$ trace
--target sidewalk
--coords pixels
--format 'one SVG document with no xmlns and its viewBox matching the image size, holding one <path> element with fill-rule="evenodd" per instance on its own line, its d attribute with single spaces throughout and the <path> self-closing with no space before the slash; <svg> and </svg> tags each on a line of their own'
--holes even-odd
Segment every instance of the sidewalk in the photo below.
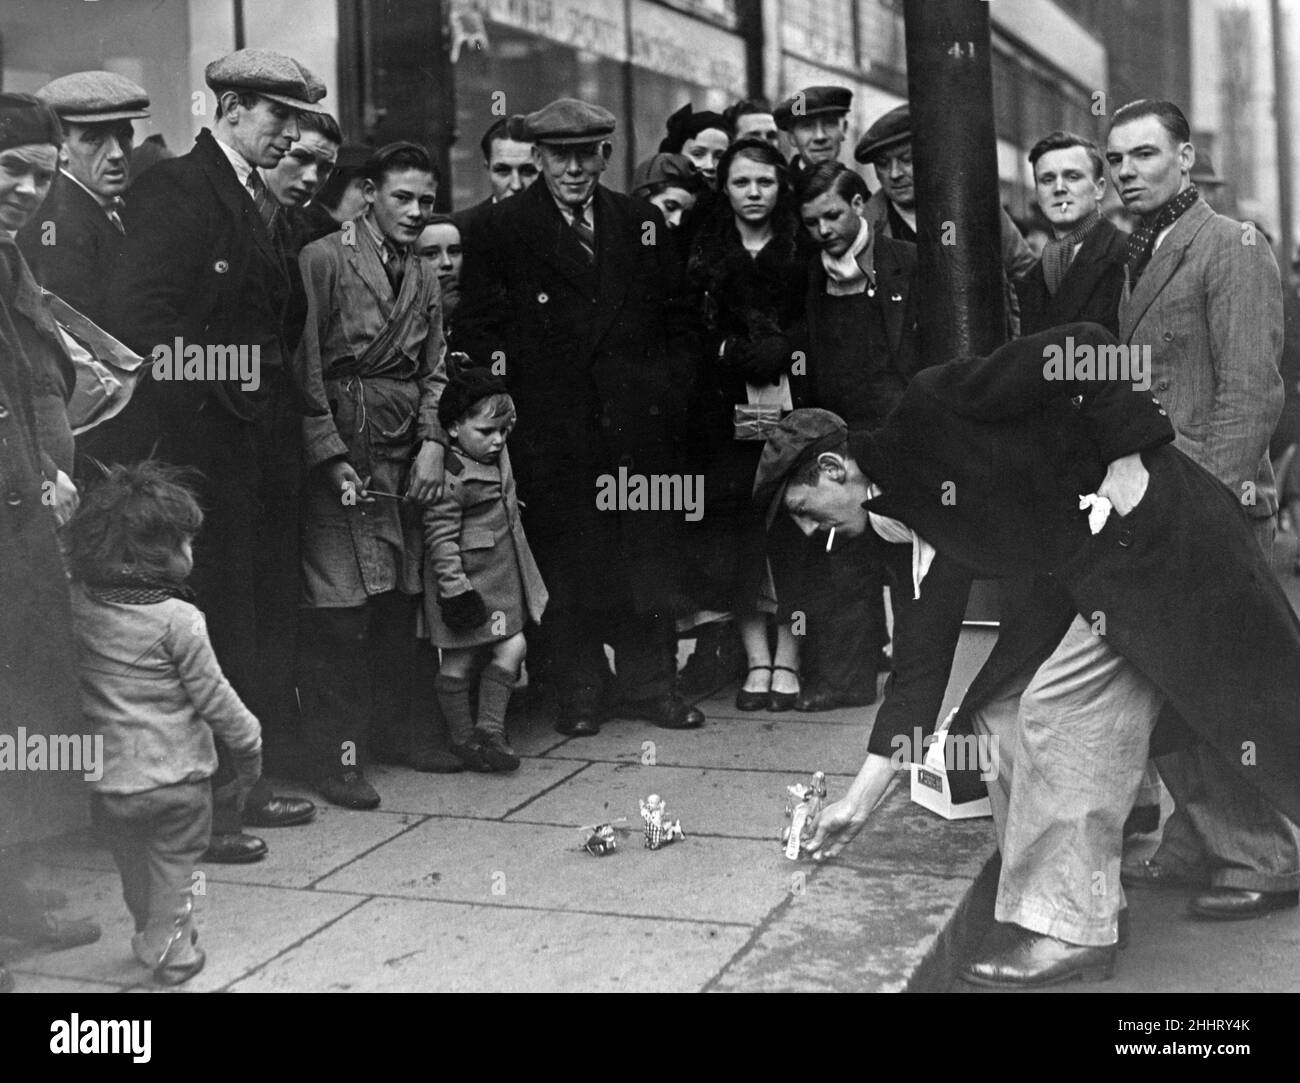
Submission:
<svg viewBox="0 0 1300 1083">
<path fill-rule="evenodd" d="M 533 720 L 511 731 L 525 762 L 514 776 L 426 775 L 392 767 L 372 771 L 384 804 L 375 812 L 350 812 L 321 803 L 317 821 L 304 827 L 264 832 L 271 854 L 257 865 L 205 867 L 205 894 L 195 898 L 208 965 L 183 991 L 650 990 L 901 990 L 918 977 L 939 988 L 946 929 L 994 847 L 991 820 L 949 824 L 909 803 L 904 783 L 888 799 L 871 824 L 831 866 L 785 860 L 779 844 L 787 785 L 825 769 L 831 796 L 842 793 L 863 755 L 875 707 L 811 715 L 736 712 L 729 693 L 703 701 L 709 722 L 699 731 L 667 731 L 639 722 L 613 721 L 596 738 L 570 739 Z M 110 857 L 86 840 L 64 840 L 36 882 L 64 888 L 73 900 L 66 913 L 101 921 L 105 934 L 97 944 L 64 952 L 7 956 L 21 991 L 148 990 L 154 986 L 130 955 L 130 924 Z M 688 837 L 654 853 L 643 848 L 639 830 L 620 838 L 618 852 L 600 859 L 581 852 L 579 826 L 624 816 L 639 829 L 638 798 L 659 792 Z M 952 687 L 964 687 L 991 644 L 990 632 L 967 632 Z M 286 783 L 281 792 L 312 793 Z"/>
<path fill-rule="evenodd" d="M 566 739 L 535 718 L 511 723 L 524 763 L 514 776 L 420 775 L 405 769 L 377 768 L 371 774 L 384 802 L 376 812 L 349 812 L 324 804 L 310 826 L 264 832 L 272 853 L 255 866 L 208 866 L 204 894 L 196 898 L 208 968 L 180 991 L 664 990 L 981 991 L 952 980 L 952 960 L 969 952 L 992 919 L 991 820 L 948 823 L 909 803 L 904 779 L 843 854 L 827 865 L 786 861 L 778 843 L 787 785 L 824 769 L 832 798 L 842 793 L 863 754 L 875 707 L 810 715 L 736 712 L 729 692 L 702 701 L 709 721 L 701 731 L 677 732 L 628 721 L 610 722 L 596 738 Z M 1182 916 L 1188 891 L 1131 891 L 1132 946 L 1121 954 L 1113 982 L 1061 986 L 1061 992 L 1300 991 L 1300 910 L 1235 924 L 1192 922 Z M 105 926 L 98 944 L 61 953 L 6 954 L 21 991 L 150 990 L 154 986 L 130 956 L 130 924 L 109 855 L 75 838 L 61 843 L 36 882 L 62 888 L 73 898 L 67 915 L 93 917 Z M 641 844 L 637 798 L 661 793 L 688 837 L 654 853 Z M 581 852 L 579 826 L 622 817 L 634 828 L 605 859 Z M 991 631 L 965 630 L 945 712 L 991 648 Z M 1283 535 L 1277 551 L 1280 581 L 1300 608 L 1300 579 L 1291 574 L 1297 541 Z M 316 795 L 288 783 L 280 791 Z"/>
</svg>

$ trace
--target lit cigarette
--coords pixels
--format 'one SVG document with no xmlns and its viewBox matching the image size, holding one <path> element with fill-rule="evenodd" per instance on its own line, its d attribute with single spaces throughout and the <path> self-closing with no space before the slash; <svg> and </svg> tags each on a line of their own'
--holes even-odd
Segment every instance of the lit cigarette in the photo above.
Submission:
<svg viewBox="0 0 1300 1083">
<path fill-rule="evenodd" d="M 832 547 L 836 528 L 832 527 L 829 533 L 825 551 L 829 553 Z"/>
</svg>

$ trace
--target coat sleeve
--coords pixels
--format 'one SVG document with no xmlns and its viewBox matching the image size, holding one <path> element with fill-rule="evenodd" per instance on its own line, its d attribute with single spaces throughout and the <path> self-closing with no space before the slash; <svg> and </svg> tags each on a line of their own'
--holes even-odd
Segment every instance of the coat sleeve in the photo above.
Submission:
<svg viewBox="0 0 1300 1083">
<path fill-rule="evenodd" d="M 1217 248 L 1203 264 L 1205 312 L 1215 387 L 1213 403 L 1206 423 L 1203 466 L 1240 496 L 1243 483 L 1254 480 L 1281 412 L 1284 394 L 1279 368 L 1282 349 L 1283 314 L 1281 281 L 1271 247 L 1260 238 L 1255 244 L 1245 243 L 1238 224 L 1215 221 Z"/>
<path fill-rule="evenodd" d="M 488 366 L 493 364 L 496 352 L 506 350 L 505 321 L 509 316 L 508 290 L 502 243 L 498 239 L 497 221 L 501 214 L 483 216 L 466 241 L 461 283 L 461 298 L 456 313 L 455 339 L 458 350 L 467 354 L 475 365 Z"/>
<path fill-rule="evenodd" d="M 452 492 L 452 485 L 444 484 L 440 497 L 424 512 L 425 543 L 437 585 L 438 595 L 446 598 L 469 592 L 473 588 L 464 570 L 461 558 L 460 542 L 463 508 Z"/>
<path fill-rule="evenodd" d="M 297 378 L 309 412 L 303 419 L 304 454 L 309 470 L 335 458 L 348 456 L 348 448 L 338 431 L 324 385 L 322 347 L 327 338 L 330 321 L 336 318 L 335 288 L 337 281 L 337 266 L 330 249 L 331 241 L 327 238 L 304 247 L 298 257 L 307 303 L 307 313 L 302 334 L 294 361 Z"/>
<path fill-rule="evenodd" d="M 441 295 L 436 275 L 431 274 L 432 284 L 431 300 L 428 308 L 429 332 L 425 341 L 418 374 L 420 390 L 419 421 L 419 434 L 422 440 L 433 441 L 446 446 L 449 440 L 438 419 L 438 404 L 447 383 L 446 357 L 447 343 L 445 338 Z"/>
<path fill-rule="evenodd" d="M 169 625 L 167 648 L 177 668 L 180 679 L 193 705 L 233 756 L 237 773 L 246 792 L 261 774 L 261 727 L 255 716 L 249 711 L 222 672 L 210 642 L 201 612 L 193 606 L 186 605 L 178 608 Z"/>
<path fill-rule="evenodd" d="M 991 422 L 1010 420 L 1041 410 L 1054 400 L 1079 397 L 1079 411 L 1089 427 L 1104 463 L 1172 441 L 1175 432 L 1170 421 L 1148 392 L 1135 389 L 1130 381 L 1064 379 L 1051 367 L 1058 354 L 1063 360 L 1068 338 L 1073 340 L 1073 348 L 1115 348 L 1115 337 L 1098 324 L 1077 323 L 1018 339 L 983 358 L 962 359 L 921 371 L 911 386 L 941 399 L 947 408 L 964 417 Z"/>
</svg>

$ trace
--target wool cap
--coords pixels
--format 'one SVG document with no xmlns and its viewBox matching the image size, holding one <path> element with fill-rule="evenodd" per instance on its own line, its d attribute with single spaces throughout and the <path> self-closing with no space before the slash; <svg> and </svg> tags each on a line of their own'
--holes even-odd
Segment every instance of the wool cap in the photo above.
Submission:
<svg viewBox="0 0 1300 1083">
<path fill-rule="evenodd" d="M 773 114 L 778 128 L 788 132 L 797 120 L 819 115 L 845 115 L 850 109 L 853 95 L 851 89 L 841 86 L 830 85 L 807 87 L 793 94 L 778 105 Z"/>
<path fill-rule="evenodd" d="M 220 87 L 251 91 L 276 102 L 301 110 L 309 110 L 326 95 L 326 86 L 321 80 L 293 58 L 269 50 L 249 48 L 236 51 L 210 63 L 205 70 L 205 80 L 210 88 Z"/>
<path fill-rule="evenodd" d="M 32 95 L 26 94 L 0 92 L 0 151 L 30 144 L 50 144 L 58 148 L 63 142 L 63 132 L 58 116 L 49 104 Z"/>
<path fill-rule="evenodd" d="M 552 102 L 538 110 L 525 116 L 521 125 L 514 128 L 522 134 L 521 141 L 557 145 L 571 145 L 596 142 L 609 137 L 615 131 L 616 121 L 614 114 L 602 107 L 571 98 L 563 98 Z"/>
<path fill-rule="evenodd" d="M 149 117 L 150 98 L 144 89 L 126 77 L 110 71 L 83 71 L 68 74 L 52 80 L 36 92 L 36 96 L 50 104 L 65 123 L 92 124 Z"/>
</svg>

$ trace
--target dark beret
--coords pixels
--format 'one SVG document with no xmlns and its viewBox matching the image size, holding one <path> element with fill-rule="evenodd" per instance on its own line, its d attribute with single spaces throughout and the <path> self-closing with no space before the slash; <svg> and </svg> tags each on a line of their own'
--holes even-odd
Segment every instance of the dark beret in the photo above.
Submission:
<svg viewBox="0 0 1300 1083">
<path fill-rule="evenodd" d="M 688 103 L 669 117 L 666 123 L 667 134 L 659 145 L 658 151 L 668 153 L 680 153 L 685 143 L 706 129 L 715 129 L 727 134 L 728 128 L 726 118 L 718 113 L 707 111 L 694 112 L 691 105 Z"/>
<path fill-rule="evenodd" d="M 49 103 L 55 110 L 63 121 L 81 124 L 92 124 L 149 117 L 150 100 L 145 90 L 126 77 L 110 71 L 82 71 L 68 74 L 52 80 L 36 92 L 36 96 Z"/>
<path fill-rule="evenodd" d="M 477 402 L 493 394 L 508 393 L 508 389 L 503 380 L 484 367 L 468 367 L 451 375 L 442 393 L 438 406 L 438 419 L 444 430 L 449 430 L 451 426 L 461 420 Z"/>
<path fill-rule="evenodd" d="M 907 102 L 885 113 L 874 122 L 858 141 L 854 154 L 856 160 L 861 163 L 869 163 L 878 152 L 910 140 L 912 135 L 910 119 L 910 108 Z"/>
<path fill-rule="evenodd" d="M 662 152 L 651 156 L 637 165 L 633 172 L 629 191 L 631 195 L 644 198 L 649 190 L 660 184 L 679 187 L 691 192 L 699 191 L 703 186 L 703 179 L 689 159 L 680 154 Z"/>
<path fill-rule="evenodd" d="M 787 132 L 797 120 L 818 115 L 844 115 L 850 110 L 853 94 L 848 87 L 832 86 L 813 86 L 802 89 L 780 103 L 773 113 L 778 128 Z"/>
<path fill-rule="evenodd" d="M 559 145 L 570 145 L 595 142 L 608 138 L 615 131 L 616 121 L 614 114 L 604 108 L 571 98 L 562 98 L 526 115 L 521 126 L 516 126 L 514 130 L 521 131 L 522 141 Z"/>
<path fill-rule="evenodd" d="M 249 48 L 236 51 L 207 65 L 204 76 L 208 86 L 250 91 L 272 100 L 299 110 L 309 110 L 327 94 L 325 84 L 295 59 L 269 50 Z"/>
<path fill-rule="evenodd" d="M 31 144 L 50 144 L 57 148 L 63 144 L 63 132 L 58 116 L 49 104 L 32 95 L 0 92 L 0 151 Z"/>
</svg>

